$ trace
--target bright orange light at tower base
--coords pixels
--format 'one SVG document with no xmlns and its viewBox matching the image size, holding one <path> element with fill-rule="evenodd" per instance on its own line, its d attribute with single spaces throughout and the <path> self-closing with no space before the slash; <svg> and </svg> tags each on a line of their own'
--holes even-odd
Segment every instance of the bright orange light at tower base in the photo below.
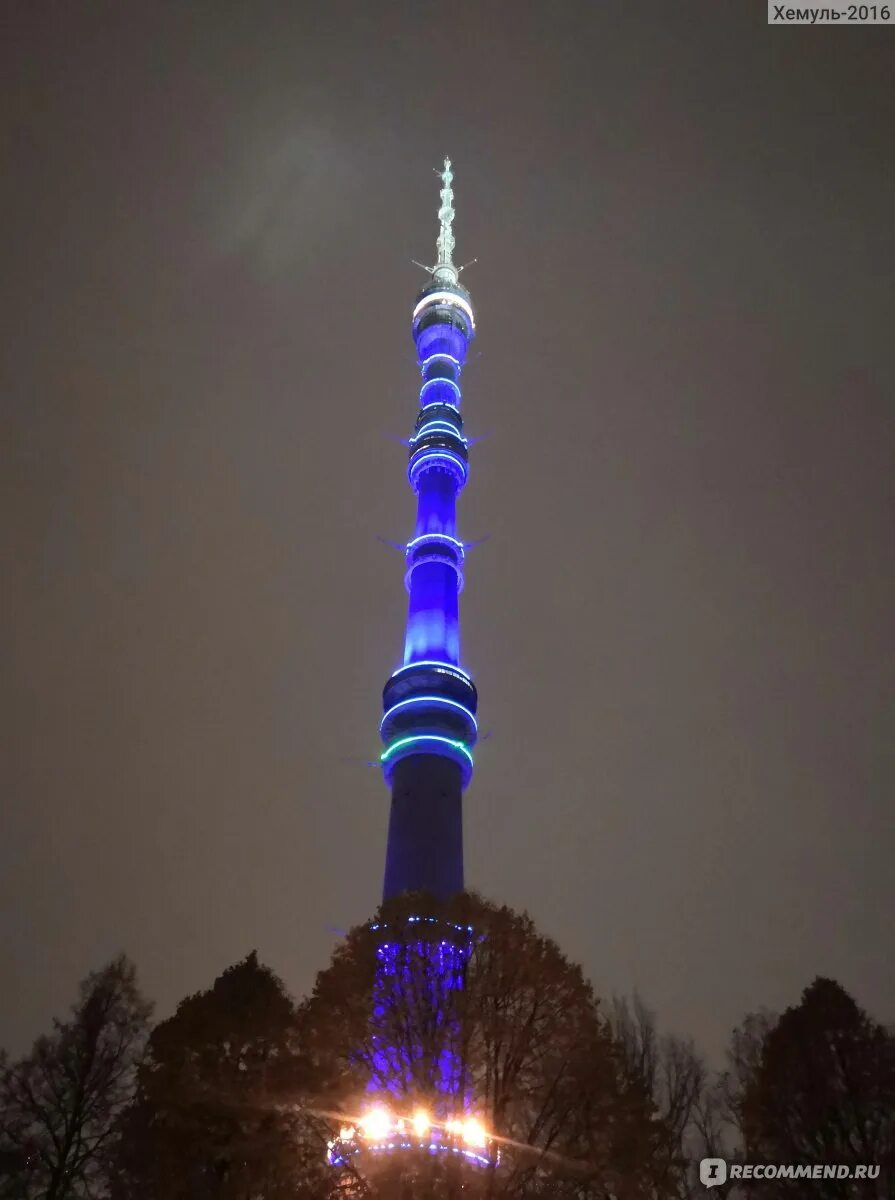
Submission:
<svg viewBox="0 0 895 1200">
<path fill-rule="evenodd" d="M 420 1138 L 424 1137 L 429 1133 L 430 1127 L 430 1120 L 428 1114 L 422 1110 L 417 1110 L 413 1116 L 412 1121 L 414 1132 Z"/>
<path fill-rule="evenodd" d="M 476 1148 L 480 1148 L 485 1147 L 487 1140 L 487 1136 L 483 1126 L 479 1121 L 473 1118 L 469 1118 L 463 1123 L 462 1132 L 463 1139 L 467 1145 Z"/>
<path fill-rule="evenodd" d="M 376 1107 L 369 1112 L 360 1120 L 360 1126 L 365 1137 L 376 1142 L 387 1136 L 392 1127 L 392 1120 L 387 1110 L 382 1107 Z"/>
</svg>

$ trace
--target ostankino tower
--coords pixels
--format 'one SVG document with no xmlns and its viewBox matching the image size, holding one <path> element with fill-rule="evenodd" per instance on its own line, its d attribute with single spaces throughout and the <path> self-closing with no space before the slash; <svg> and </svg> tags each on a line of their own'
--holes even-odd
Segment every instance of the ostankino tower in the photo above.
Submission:
<svg viewBox="0 0 895 1200">
<path fill-rule="evenodd" d="M 463 585 L 464 544 L 457 534 L 456 503 L 468 475 L 468 445 L 462 428 L 460 375 L 475 328 L 472 304 L 454 263 L 452 170 L 449 158 L 444 160 L 436 264 L 428 269 L 433 279 L 417 296 L 411 325 L 422 379 L 419 410 L 409 445 L 408 479 L 417 496 L 417 523 L 406 549 L 405 581 L 409 596 L 403 663 L 385 683 L 381 727 L 383 772 L 392 792 L 383 899 L 387 904 L 405 893 L 428 893 L 436 907 L 463 891 L 462 793 L 472 776 L 478 694 L 470 676 L 460 665 L 459 595 Z M 344 1126 L 329 1147 L 329 1162 L 345 1169 L 367 1153 L 413 1172 L 433 1157 L 459 1167 L 491 1167 L 498 1161 L 497 1148 L 469 1107 L 456 1001 L 463 989 L 474 933 L 471 927 L 435 916 L 421 897 L 419 909 L 373 926 L 377 941 L 370 1038 L 368 1096 L 372 1106 Z"/>
<path fill-rule="evenodd" d="M 408 479 L 417 496 L 417 519 L 413 537 L 407 545 L 405 581 L 409 595 L 403 665 L 388 679 L 383 692 L 384 715 L 381 724 L 383 771 L 392 793 L 384 887 L 385 900 L 407 891 L 426 891 L 443 900 L 463 890 L 462 793 L 473 773 L 472 748 L 476 739 L 477 692 L 471 678 L 460 666 L 459 594 L 463 585 L 464 544 L 457 535 L 456 502 L 468 476 L 468 450 L 461 412 L 460 374 L 476 327 L 469 293 L 458 282 L 459 270 L 454 264 L 452 164 L 444 159 L 436 266 L 431 268 L 432 282 L 418 295 L 412 317 L 412 331 L 422 378 L 419 410 L 410 444 Z"/>
</svg>

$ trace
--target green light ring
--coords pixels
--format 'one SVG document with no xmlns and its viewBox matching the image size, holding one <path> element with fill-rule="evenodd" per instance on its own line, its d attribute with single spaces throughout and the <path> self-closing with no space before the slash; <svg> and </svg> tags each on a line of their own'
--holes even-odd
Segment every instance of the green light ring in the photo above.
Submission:
<svg viewBox="0 0 895 1200">
<path fill-rule="evenodd" d="M 387 782 L 396 763 L 415 753 L 434 753 L 453 759 L 461 768 L 464 788 L 469 784 L 474 768 L 474 759 L 469 747 L 461 740 L 453 739 L 440 735 L 427 733 L 406 736 L 390 744 L 379 757 Z M 407 747 L 418 745 L 418 749 L 407 750 Z M 444 745 L 451 753 L 437 748 Z"/>
</svg>

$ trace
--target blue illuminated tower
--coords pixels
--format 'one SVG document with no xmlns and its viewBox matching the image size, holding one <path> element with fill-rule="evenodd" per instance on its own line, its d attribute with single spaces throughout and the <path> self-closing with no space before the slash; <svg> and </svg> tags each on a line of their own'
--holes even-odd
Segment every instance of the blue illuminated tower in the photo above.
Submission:
<svg viewBox="0 0 895 1200">
<path fill-rule="evenodd" d="M 417 496 L 417 519 L 413 537 L 407 545 L 405 582 L 409 595 L 403 665 L 388 679 L 383 692 L 384 714 L 381 725 L 383 772 L 392 792 L 384 887 L 385 900 L 409 891 L 426 891 L 443 900 L 463 890 L 462 793 L 472 776 L 477 696 L 471 677 L 460 667 L 459 594 L 463 585 L 464 544 L 457 535 L 456 502 L 468 476 L 468 451 L 461 412 L 460 374 L 476 327 L 469 294 L 458 282 L 460 269 L 454 265 L 452 163 L 444 159 L 436 265 L 429 269 L 433 280 L 419 293 L 412 315 L 412 331 L 422 377 L 419 412 L 409 446 L 408 479 Z"/>
<path fill-rule="evenodd" d="M 382 767 L 392 793 L 384 887 L 384 902 L 410 892 L 428 894 L 444 902 L 463 890 L 462 794 L 472 775 L 477 699 L 474 683 L 460 665 L 459 595 L 463 584 L 464 545 L 457 533 L 456 503 L 468 475 L 468 452 L 461 413 L 460 375 L 475 328 L 469 293 L 458 283 L 460 270 L 453 262 L 453 197 L 450 159 L 444 159 L 436 266 L 428 268 L 433 280 L 418 294 L 412 317 L 412 331 L 422 377 L 419 411 L 409 446 L 408 479 L 417 496 L 417 523 L 407 547 L 405 581 L 409 597 L 403 664 L 388 680 L 383 691 Z M 368 1072 L 366 1111 L 347 1118 L 328 1146 L 328 1161 L 340 1170 L 358 1162 L 384 1164 L 416 1179 L 421 1162 L 451 1163 L 450 1170 L 496 1166 L 498 1148 L 473 1111 L 461 1015 L 463 994 L 475 936 L 473 928 L 437 914 L 441 904 L 422 905 L 408 914 L 383 908 L 383 918 L 371 927 L 377 938 L 368 1045 L 359 1057 Z"/>
</svg>

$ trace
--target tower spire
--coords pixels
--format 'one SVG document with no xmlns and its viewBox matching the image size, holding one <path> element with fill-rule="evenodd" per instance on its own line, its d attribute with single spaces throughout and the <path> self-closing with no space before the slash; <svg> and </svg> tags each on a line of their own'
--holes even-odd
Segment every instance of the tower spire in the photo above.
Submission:
<svg viewBox="0 0 895 1200">
<path fill-rule="evenodd" d="M 453 262 L 453 254 L 455 243 L 452 226 L 455 215 L 453 200 L 451 160 L 448 156 L 444 158 L 444 168 L 441 173 L 442 187 L 440 192 L 441 204 L 439 211 L 440 230 L 436 245 L 437 251 L 437 259 L 433 274 L 436 281 L 443 283 L 456 284 L 458 279 L 458 271 Z"/>
</svg>

